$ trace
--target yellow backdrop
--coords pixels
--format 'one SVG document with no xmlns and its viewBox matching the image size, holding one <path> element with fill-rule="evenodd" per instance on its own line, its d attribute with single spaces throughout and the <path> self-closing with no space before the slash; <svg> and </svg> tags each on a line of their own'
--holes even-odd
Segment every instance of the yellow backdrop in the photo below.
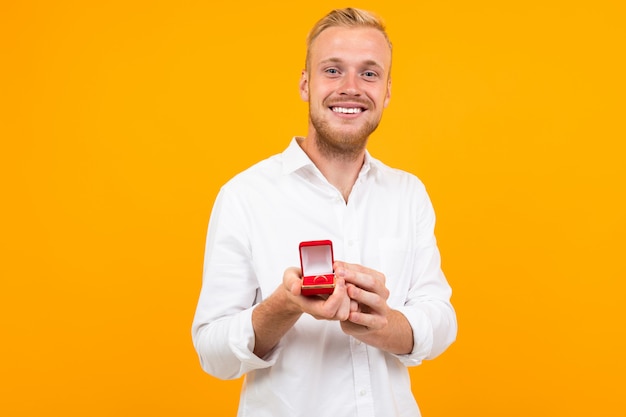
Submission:
<svg viewBox="0 0 626 417">
<path fill-rule="evenodd" d="M 213 200 L 221 184 L 256 161 L 283 150 L 293 135 L 306 133 L 306 104 L 299 100 L 297 85 L 304 58 L 304 38 L 314 21 L 343 2 L 235 1 L 4 1 L 0 6 L 0 178 L 2 202 L 0 221 L 0 416 L 233 416 L 241 381 L 222 382 L 202 373 L 190 341 L 190 326 L 200 285 L 205 230 Z M 375 157 L 419 175 L 427 185 L 438 215 L 437 233 L 459 320 L 459 339 L 442 357 L 411 370 L 415 394 L 425 416 L 624 416 L 626 412 L 625 263 L 626 210 L 624 8 L 619 0 L 569 1 L 371 1 L 356 1 L 351 5 L 378 11 L 386 20 L 395 46 L 392 101 L 369 148 Z"/>
</svg>

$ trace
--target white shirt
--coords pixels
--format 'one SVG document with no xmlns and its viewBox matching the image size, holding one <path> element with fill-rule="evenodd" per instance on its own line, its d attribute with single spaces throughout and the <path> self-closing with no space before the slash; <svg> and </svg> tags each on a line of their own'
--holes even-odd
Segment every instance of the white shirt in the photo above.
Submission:
<svg viewBox="0 0 626 417">
<path fill-rule="evenodd" d="M 203 284 L 192 328 L 193 341 L 203 369 L 218 378 L 231 379 L 246 375 L 237 416 L 267 417 L 363 417 L 420 416 L 411 389 L 407 366 L 414 366 L 443 352 L 455 340 L 457 327 L 455 313 L 450 303 L 451 290 L 440 268 L 440 257 L 434 235 L 435 215 L 423 184 L 414 175 L 390 168 L 366 154 L 365 162 L 346 204 L 340 192 L 330 184 L 302 150 L 295 137 L 284 152 L 261 162 L 238 175 L 222 187 L 213 208 L 207 236 Z M 281 284 L 284 270 L 300 263 L 298 245 L 302 240 L 332 240 L 335 260 L 361 264 L 384 273 L 390 294 L 388 304 L 405 315 L 414 331 L 414 349 L 409 355 L 394 355 L 367 345 L 343 333 L 338 322 L 319 320 L 304 314 L 265 358 L 253 355 L 255 339 L 251 317 L 255 305 L 268 296 Z"/>
</svg>

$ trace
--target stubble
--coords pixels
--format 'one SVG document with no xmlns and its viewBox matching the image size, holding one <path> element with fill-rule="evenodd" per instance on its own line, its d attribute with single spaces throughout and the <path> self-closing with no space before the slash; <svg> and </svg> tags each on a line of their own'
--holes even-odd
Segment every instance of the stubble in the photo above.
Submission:
<svg viewBox="0 0 626 417">
<path fill-rule="evenodd" d="M 352 161 L 356 159 L 361 155 L 367 144 L 370 135 L 375 131 L 379 124 L 380 120 L 370 120 L 357 130 L 349 132 L 336 130 L 329 125 L 328 121 L 318 117 L 309 112 L 310 121 L 314 128 L 316 133 L 316 144 L 320 153 L 330 159 L 337 159 L 345 161 Z"/>
</svg>

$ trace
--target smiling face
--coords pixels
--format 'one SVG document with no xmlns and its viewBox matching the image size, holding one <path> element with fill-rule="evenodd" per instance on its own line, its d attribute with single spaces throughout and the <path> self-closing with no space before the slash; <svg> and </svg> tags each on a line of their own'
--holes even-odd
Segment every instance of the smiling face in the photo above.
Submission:
<svg viewBox="0 0 626 417">
<path fill-rule="evenodd" d="M 389 102 L 391 82 L 389 75 L 391 63 L 391 52 L 389 44 L 382 33 L 378 29 L 367 27 L 350 28 L 340 27 L 331 27 L 321 32 L 311 45 L 307 70 L 303 71 L 300 83 L 300 91 L 302 99 L 309 102 L 309 128 L 308 137 L 313 139 L 320 151 L 327 156 L 356 157 L 364 150 L 369 136 L 377 127 L 381 119 L 383 110 Z"/>
</svg>

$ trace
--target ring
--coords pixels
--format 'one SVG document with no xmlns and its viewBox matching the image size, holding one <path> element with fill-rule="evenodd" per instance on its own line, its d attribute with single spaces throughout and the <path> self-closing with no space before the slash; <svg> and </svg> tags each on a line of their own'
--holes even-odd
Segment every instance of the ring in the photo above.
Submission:
<svg viewBox="0 0 626 417">
<path fill-rule="evenodd" d="M 324 281 L 324 282 L 328 282 L 328 278 L 324 275 L 319 275 L 314 278 L 314 283 L 317 283 L 319 278 L 320 279 Z"/>
</svg>

